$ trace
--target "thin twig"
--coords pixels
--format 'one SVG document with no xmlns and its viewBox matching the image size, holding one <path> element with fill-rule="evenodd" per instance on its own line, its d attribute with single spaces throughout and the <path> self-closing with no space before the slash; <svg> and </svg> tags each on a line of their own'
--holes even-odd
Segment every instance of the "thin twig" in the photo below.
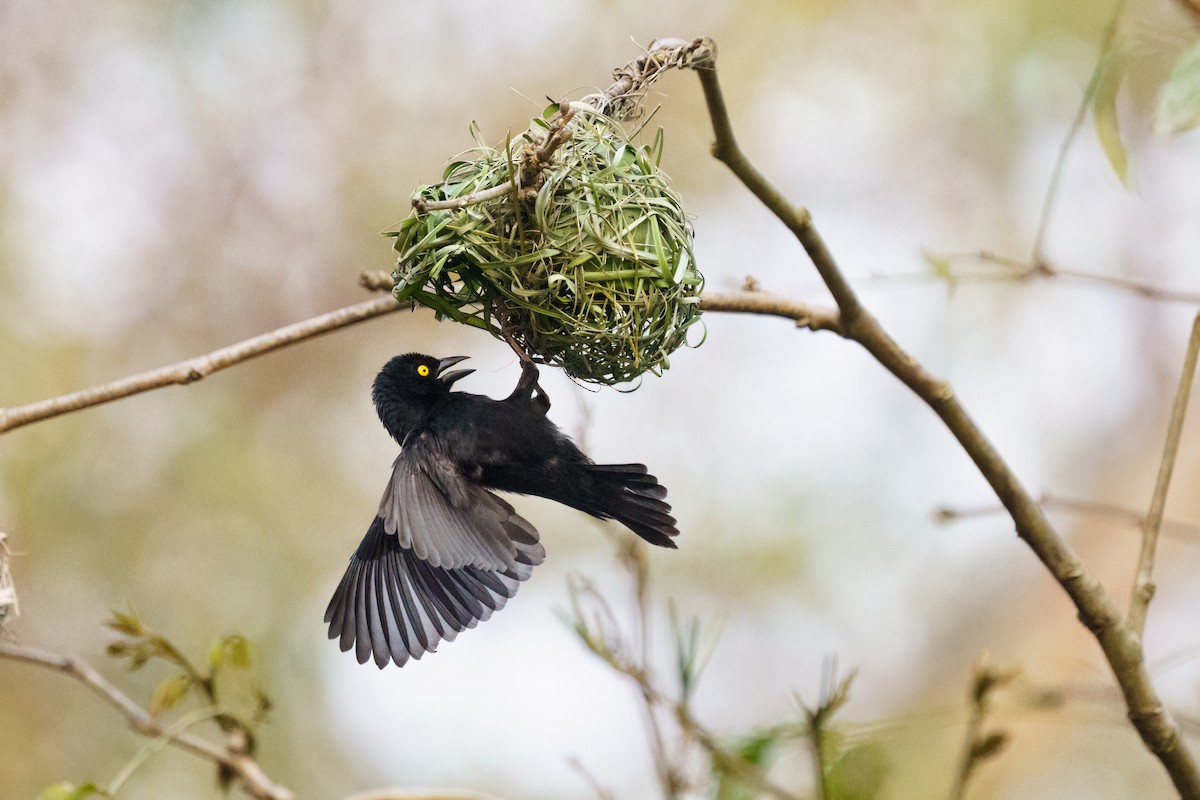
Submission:
<svg viewBox="0 0 1200 800">
<path fill-rule="evenodd" d="M 119 795 L 124 785 L 150 760 L 172 744 L 172 737 L 203 721 L 210 719 L 220 712 L 211 708 L 201 708 L 184 715 L 171 726 L 164 730 L 164 734 L 158 738 L 153 738 L 148 741 L 104 788 L 108 795 L 115 797 Z"/>
<path fill-rule="evenodd" d="M 597 800 L 617 800 L 612 791 L 602 784 L 580 760 L 576 757 L 572 756 L 567 759 L 567 764 L 585 781 L 595 794 Z"/>
<path fill-rule="evenodd" d="M 805 718 L 805 730 L 809 740 L 818 800 L 833 800 L 834 790 L 831 784 L 830 766 L 827 762 L 827 751 L 830 745 L 827 736 L 828 723 L 847 701 L 849 696 L 849 688 L 854 676 L 853 672 L 841 681 L 837 680 L 837 661 L 836 656 L 825 659 L 823 665 L 822 684 L 817 705 L 813 709 L 800 702 Z"/>
<path fill-rule="evenodd" d="M 412 206 L 421 214 L 434 210 L 454 210 L 480 204 L 509 195 L 518 196 L 531 203 L 535 200 L 543 178 L 543 171 L 551 165 L 551 158 L 555 150 L 571 138 L 570 124 L 576 112 L 574 108 L 564 105 L 553 119 L 550 130 L 539 144 L 522 145 L 521 153 L 514 158 L 510 152 L 509 157 L 521 162 L 520 170 L 510 170 L 510 178 L 504 183 L 459 197 L 454 197 L 443 200 L 430 200 L 418 195 L 412 198 Z"/>
<path fill-rule="evenodd" d="M 638 642 L 639 658 L 642 663 L 647 663 L 650 656 L 652 627 L 649 600 L 648 574 L 649 566 L 646 559 L 645 545 L 630 536 L 618 541 L 619 557 L 627 572 L 631 575 L 635 610 L 636 638 Z M 646 689 L 639 685 L 642 701 L 642 708 L 651 743 L 653 760 L 663 794 L 664 800 L 677 800 L 682 788 L 678 770 L 669 755 L 665 737 L 660 724 L 656 707 Z"/>
<path fill-rule="evenodd" d="M 681 729 L 690 736 L 709 754 L 713 761 L 719 768 L 736 776 L 738 780 L 760 793 L 765 794 L 780 800 L 799 800 L 799 796 L 779 786 L 765 777 L 760 770 L 736 753 L 730 752 L 720 744 L 715 735 L 699 724 L 683 705 L 675 704 L 674 710 Z M 652 696 L 660 702 L 666 702 L 665 698 L 653 691 Z"/>
<path fill-rule="evenodd" d="M 125 716 L 133 730 L 142 736 L 165 739 L 177 747 L 222 766 L 236 775 L 247 794 L 259 800 L 294 800 L 294 794 L 288 789 L 272 782 L 254 759 L 246 753 L 227 749 L 185 731 L 165 731 L 158 721 L 82 660 L 12 643 L 0 642 L 0 658 L 26 663 L 58 671 L 79 681 Z"/>
<path fill-rule="evenodd" d="M 359 285 L 370 291 L 384 291 L 391 292 L 394 288 L 395 284 L 391 272 L 382 270 L 365 270 L 359 273 Z"/>
<path fill-rule="evenodd" d="M 537 190 L 544 180 L 543 171 L 552 165 L 551 160 L 555 151 L 572 137 L 571 123 L 576 113 L 576 109 L 568 104 L 560 104 L 559 110 L 552 120 L 550 130 L 538 146 L 527 148 L 522 155 L 522 162 L 519 174 L 519 185 L 524 188 L 529 187 Z"/>
<path fill-rule="evenodd" d="M 1114 518 L 1126 524 L 1143 528 L 1146 523 L 1146 517 L 1136 510 L 1110 503 L 1068 498 L 1043 492 L 1037 500 L 1046 510 L 1059 510 Z M 934 521 L 943 524 L 955 523 L 970 518 L 1007 514 L 1006 509 L 998 503 L 975 507 L 960 507 L 940 506 L 931 513 Z M 1192 541 L 1200 540 L 1200 524 L 1174 520 L 1164 520 L 1161 529 L 1162 535 Z"/>
<path fill-rule="evenodd" d="M 763 291 L 744 292 L 708 292 L 700 297 L 700 307 L 705 312 L 742 313 L 775 316 L 795 321 L 797 327 L 817 331 L 829 331 L 845 336 L 836 310 L 824 307 L 811 305 L 789 298 Z"/>
<path fill-rule="evenodd" d="M 629 120 L 639 115 L 645 91 L 665 70 L 709 62 L 715 56 L 715 46 L 710 40 L 699 38 L 691 41 L 665 39 L 655 40 L 644 55 L 614 71 L 614 81 L 604 92 L 584 98 L 582 103 L 592 103 L 597 110 L 618 120 Z M 554 151 L 572 137 L 570 125 L 577 109 L 569 104 L 561 104 L 559 112 L 550 120 L 551 130 L 536 148 L 526 148 L 521 158 L 521 169 L 513 172 L 513 181 L 460 197 L 437 201 L 414 196 L 412 204 L 421 214 L 431 210 L 453 210 L 499 198 L 516 191 L 529 201 L 536 197 L 543 170 L 548 167 Z"/>
<path fill-rule="evenodd" d="M 671 69 L 681 69 L 711 63 L 715 58 L 715 44 L 708 38 L 697 38 L 690 41 L 673 38 L 660 38 L 652 42 L 644 55 L 613 71 L 614 82 L 599 96 L 583 98 L 585 102 L 592 101 L 601 112 L 619 120 L 632 120 L 641 113 L 645 94 L 651 84 L 664 72 Z"/>
<path fill-rule="evenodd" d="M 281 328 L 188 360 L 80 391 L 21 406 L 0 409 L 0 434 L 31 423 L 172 385 L 186 385 L 202 379 L 219 370 L 307 339 L 405 308 L 389 296 L 372 299 Z"/>
<path fill-rule="evenodd" d="M 1045 261 L 1044 251 L 1045 241 L 1056 202 L 1067 155 L 1086 118 L 1088 110 L 1096 94 L 1106 61 L 1110 54 L 1125 5 L 1125 0 L 1118 0 L 1100 47 L 1099 55 L 1078 109 L 1070 127 L 1060 146 L 1043 202 L 1030 260 L 1036 264 Z"/>
<path fill-rule="evenodd" d="M 949 795 L 950 800 L 963 800 L 966 793 L 966 787 L 977 763 L 973 755 L 975 743 L 979 738 L 986 713 L 985 706 L 973 702 L 964 735 L 963 751 L 960 757 L 959 766 L 955 774 L 955 779 Z"/>
<path fill-rule="evenodd" d="M 950 800 L 963 800 L 969 780 L 984 761 L 997 755 L 1007 743 L 1008 736 L 1002 730 L 984 734 L 984 725 L 989 712 L 992 692 L 1013 680 L 1018 675 L 1015 670 L 1002 670 L 991 667 L 985 652 L 979 658 L 973 668 L 969 695 L 971 708 L 964 737 L 963 750 L 950 794 Z"/>
<path fill-rule="evenodd" d="M 983 250 L 963 253 L 928 253 L 927 258 L 938 263 L 944 271 L 930 270 L 921 272 L 872 275 L 872 280 L 876 282 L 917 281 L 948 281 L 954 284 L 967 281 L 986 282 L 1025 282 L 1034 280 L 1055 279 L 1069 280 L 1093 286 L 1127 292 L 1155 301 L 1200 305 L 1200 292 L 1168 288 L 1125 277 L 1107 275 L 1053 265 L 1047 261 L 1028 262 L 1015 258 Z M 969 261 L 992 265 L 1003 269 L 966 270 L 954 267 L 955 262 Z"/>
<path fill-rule="evenodd" d="M 509 182 L 466 195 L 440 200 L 431 200 L 417 196 L 412 199 L 411 203 L 419 212 L 424 213 L 431 210 L 454 210 L 484 203 L 513 193 L 515 187 Z"/>
<path fill-rule="evenodd" d="M 1122 691 L 1131 721 L 1150 751 L 1161 761 L 1182 798 L 1200 800 L 1200 770 L 1170 714 L 1166 711 L 1149 678 L 1140 641 L 1124 622 L 1108 593 L 1065 540 L 1055 530 L 1041 508 L 997 450 L 959 402 L 949 384 L 936 378 L 899 346 L 863 306 L 815 229 L 807 209 L 792 206 L 753 166 L 737 146 L 714 67 L 697 68 L 715 134 L 713 152 L 771 212 L 794 233 L 833 296 L 839 310 L 840 329 L 845 336 L 858 342 L 884 367 L 908 387 L 937 414 L 977 466 L 1015 522 L 1017 532 L 1071 598 L 1082 621 L 1098 641 Z"/>
<path fill-rule="evenodd" d="M 653 686 L 643 671 L 617 668 L 638 682 L 654 704 L 672 710 L 681 730 L 700 745 L 709 755 L 719 768 L 734 775 L 752 789 L 780 800 L 799 800 L 798 796 L 766 778 L 756 766 L 747 762 L 742 756 L 723 747 L 715 734 L 698 722 L 685 705 L 670 701 Z"/>
<path fill-rule="evenodd" d="M 814 724 L 814 718 L 810 717 L 809 721 L 810 741 L 810 753 L 816 789 L 816 797 L 820 800 L 834 800 L 830 779 L 829 768 L 825 761 L 825 753 L 827 746 L 825 732 L 822 725 Z"/>
<path fill-rule="evenodd" d="M 650 671 L 629 654 L 631 649 L 623 637 L 612 633 L 617 627 L 614 616 L 604 599 L 586 579 L 576 579 L 571 585 L 572 613 L 567 619 L 585 646 L 613 669 L 634 681 L 640 689 L 645 703 L 652 709 L 659 709 L 673 716 L 682 734 L 705 751 L 714 767 L 733 776 L 760 795 L 768 795 L 778 800 L 799 800 L 798 796 L 769 780 L 759 767 L 749 762 L 740 753 L 726 749 L 714 734 L 701 724 L 690 711 L 689 702 L 672 699 L 658 688 Z M 594 617 L 587 615 L 580 605 L 580 599 L 583 595 L 594 602 L 598 610 Z"/>
<path fill-rule="evenodd" d="M 1200 304 L 1200 292 L 1170 289 L 1123 277 L 1103 275 L 1059 267 L 1044 265 L 1040 273 L 1047 278 L 1058 277 L 1083 282 L 1132 293 L 1151 300 L 1181 303 L 1192 305 Z"/>
<path fill-rule="evenodd" d="M 1166 499 L 1174 467 L 1177 460 L 1183 426 L 1200 350 L 1200 313 L 1194 322 L 1185 358 L 1183 370 L 1173 405 L 1166 441 L 1151 503 L 1143 529 L 1142 544 L 1126 622 L 1133 634 L 1139 638 L 1143 636 L 1147 611 L 1156 589 L 1153 579 L 1153 571 L 1159 534 L 1162 525 Z"/>
</svg>

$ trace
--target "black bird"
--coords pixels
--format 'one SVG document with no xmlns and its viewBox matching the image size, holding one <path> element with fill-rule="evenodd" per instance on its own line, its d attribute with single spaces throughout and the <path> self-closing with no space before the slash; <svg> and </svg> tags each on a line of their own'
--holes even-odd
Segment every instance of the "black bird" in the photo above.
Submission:
<svg viewBox="0 0 1200 800">
<path fill-rule="evenodd" d="M 360 664 L 372 657 L 381 669 L 391 660 L 401 667 L 501 609 L 546 555 L 535 528 L 490 489 L 542 496 L 603 519 L 615 519 L 652 544 L 675 549 L 676 523 L 664 501 L 667 491 L 642 464 L 597 465 L 545 416 L 550 404 L 537 386 L 538 368 L 526 363 L 516 389 L 504 401 L 451 390 L 453 384 L 475 370 L 448 370 L 466 357 L 438 359 L 418 353 L 393 357 L 374 380 L 372 397 L 382 424 L 401 446 L 376 516 L 332 598 L 325 615 L 330 638 L 339 638 L 343 652 L 354 646 Z"/>
</svg>

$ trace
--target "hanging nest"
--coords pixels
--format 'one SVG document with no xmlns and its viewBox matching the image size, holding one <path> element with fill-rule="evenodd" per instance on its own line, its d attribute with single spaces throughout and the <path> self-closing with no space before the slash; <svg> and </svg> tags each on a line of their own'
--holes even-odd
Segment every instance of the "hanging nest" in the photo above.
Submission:
<svg viewBox="0 0 1200 800">
<path fill-rule="evenodd" d="M 635 146 L 620 123 L 583 104 L 553 106 L 502 151 L 482 145 L 447 166 L 441 183 L 419 187 L 412 212 L 395 231 L 398 265 L 393 275 L 397 300 L 423 303 L 441 315 L 488 331 L 520 347 L 537 361 L 557 365 L 577 380 L 609 385 L 632 381 L 647 371 L 657 374 L 668 367 L 668 356 L 687 341 L 690 326 L 699 319 L 699 294 L 704 280 L 694 264 L 692 227 L 659 166 L 663 143 L 661 130 L 651 146 Z"/>
</svg>

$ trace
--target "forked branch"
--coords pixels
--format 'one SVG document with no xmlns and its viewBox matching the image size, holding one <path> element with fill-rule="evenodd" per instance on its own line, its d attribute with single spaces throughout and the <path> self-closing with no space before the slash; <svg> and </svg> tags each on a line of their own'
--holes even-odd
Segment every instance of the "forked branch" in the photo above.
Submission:
<svg viewBox="0 0 1200 800">
<path fill-rule="evenodd" d="M 1153 576 L 1157 545 L 1164 515 L 1167 494 L 1178 454 L 1184 421 L 1200 351 L 1200 314 L 1194 322 L 1183 369 L 1172 410 L 1166 442 L 1149 511 L 1143 523 L 1143 535 L 1136 576 L 1127 617 L 1127 625 L 1139 640 L 1143 635 L 1148 607 L 1155 592 Z"/>
<path fill-rule="evenodd" d="M 1045 516 L 1043 510 L 955 396 L 950 384 L 935 377 L 895 342 L 877 320 L 866 311 L 816 229 L 808 209 L 791 205 L 763 176 L 738 148 L 714 64 L 695 67 L 704 93 L 715 136 L 713 152 L 768 209 L 793 232 L 833 296 L 838 308 L 841 334 L 863 346 L 885 368 L 907 386 L 939 416 L 976 465 L 1014 521 L 1017 532 L 1071 598 L 1083 623 L 1095 635 L 1122 691 L 1130 719 L 1147 747 L 1163 764 L 1181 797 L 1200 800 L 1200 770 L 1150 681 L 1139 636 L 1123 620 L 1107 592 Z"/>
<path fill-rule="evenodd" d="M 271 781 L 256 761 L 248 754 L 229 747 L 224 747 L 186 731 L 169 731 L 164 729 L 154 717 L 109 682 L 84 661 L 21 645 L 0 641 L 0 658 L 26 663 L 57 671 L 77 680 L 123 715 L 135 732 L 146 737 L 166 740 L 177 747 L 221 766 L 235 775 L 248 795 L 259 800 L 294 800 L 294 795 L 290 790 Z"/>
</svg>

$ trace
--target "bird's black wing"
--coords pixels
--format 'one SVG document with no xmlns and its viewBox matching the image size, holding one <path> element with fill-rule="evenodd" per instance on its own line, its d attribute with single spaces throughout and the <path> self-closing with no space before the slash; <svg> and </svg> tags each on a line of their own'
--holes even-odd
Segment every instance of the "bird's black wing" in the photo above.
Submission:
<svg viewBox="0 0 1200 800">
<path fill-rule="evenodd" d="M 372 657 L 381 669 L 391 660 L 400 665 L 434 650 L 439 643 L 487 618 L 506 603 L 545 555 L 536 530 L 506 502 L 464 476 L 427 435 L 412 436 L 393 466 L 393 474 L 381 502 L 380 510 L 355 554 L 327 609 L 330 638 L 339 638 L 343 652 L 354 646 L 360 664 Z"/>
</svg>

